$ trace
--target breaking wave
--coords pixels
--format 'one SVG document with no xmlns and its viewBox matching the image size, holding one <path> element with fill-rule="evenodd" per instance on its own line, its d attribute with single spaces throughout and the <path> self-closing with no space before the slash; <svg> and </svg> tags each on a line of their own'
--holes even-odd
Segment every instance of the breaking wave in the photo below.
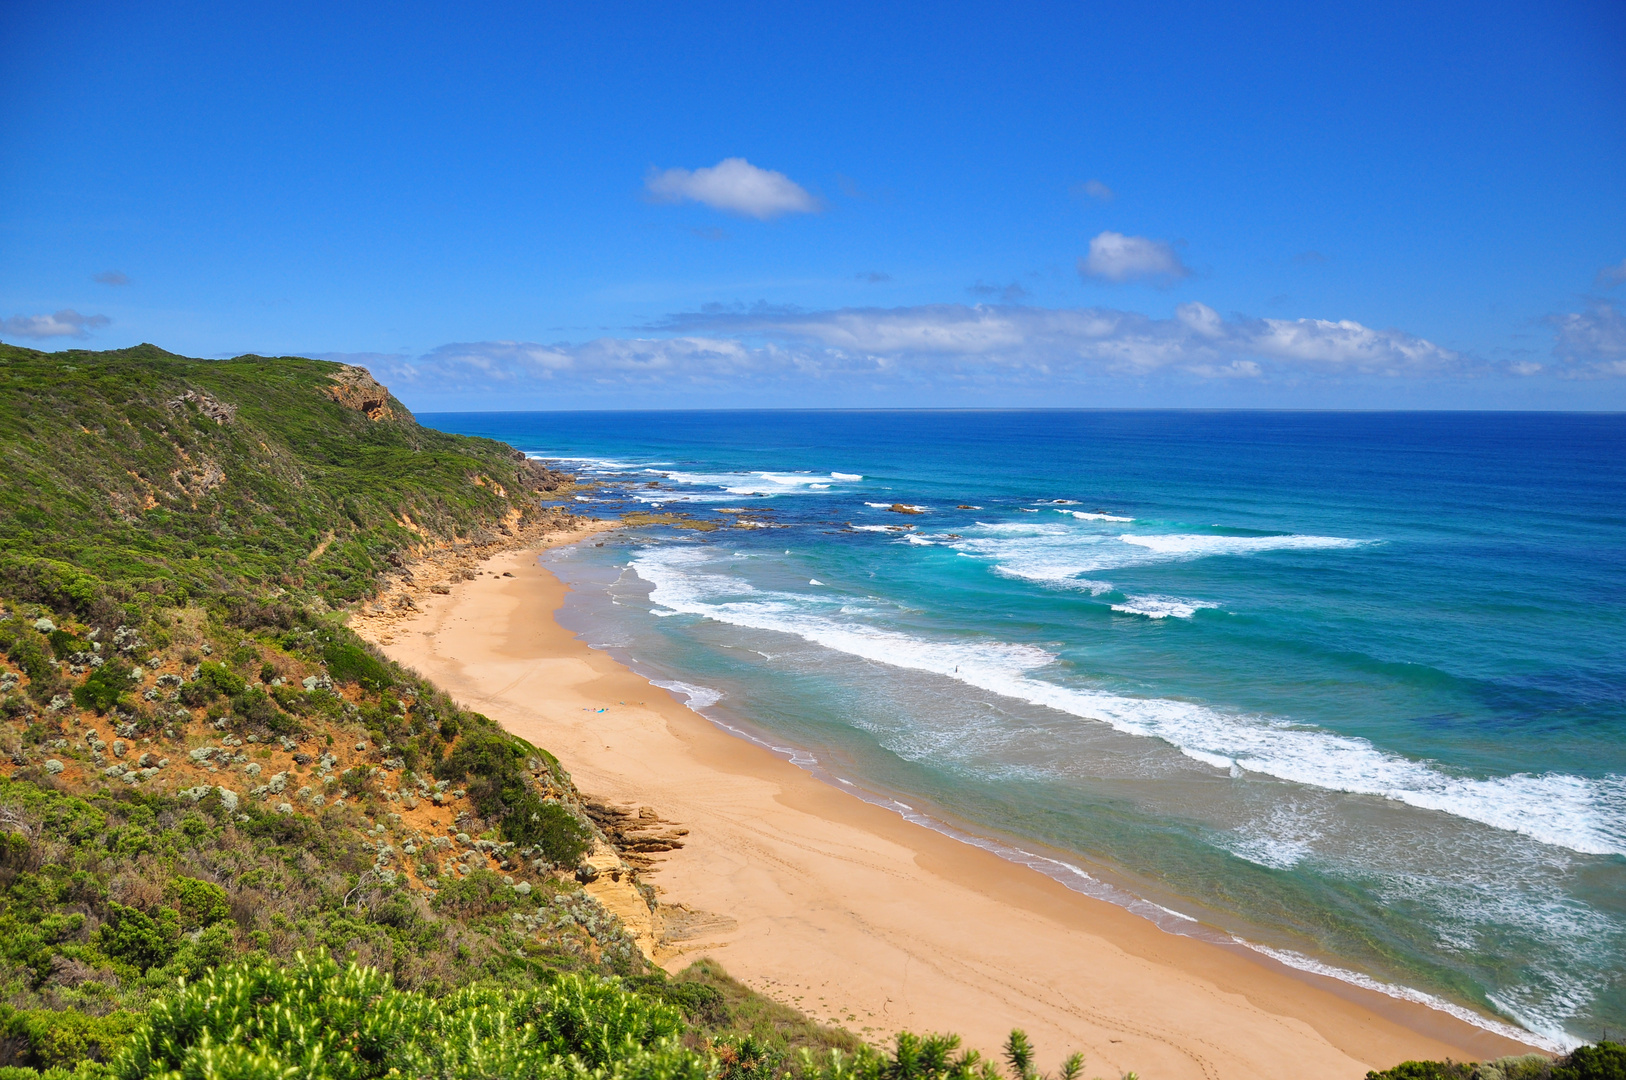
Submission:
<svg viewBox="0 0 1626 1080">
<path fill-rule="evenodd" d="M 1054 655 L 1033 645 L 982 640 L 932 640 L 838 617 L 839 600 L 785 592 L 765 592 L 728 575 L 707 572 L 713 556 L 704 549 L 658 548 L 636 555 L 630 567 L 652 587 L 650 601 L 667 609 L 742 627 L 792 635 L 829 649 L 893 667 L 952 678 L 984 690 L 1108 725 L 1121 732 L 1162 740 L 1189 757 L 1226 771 L 1237 769 L 1328 790 L 1375 796 L 1449 814 L 1585 854 L 1626 854 L 1626 777 L 1589 778 L 1556 773 L 1471 777 L 1382 750 L 1369 741 L 1268 717 L 1241 715 L 1179 700 L 1131 697 L 1042 679 L 1035 673 L 1054 664 Z"/>
</svg>

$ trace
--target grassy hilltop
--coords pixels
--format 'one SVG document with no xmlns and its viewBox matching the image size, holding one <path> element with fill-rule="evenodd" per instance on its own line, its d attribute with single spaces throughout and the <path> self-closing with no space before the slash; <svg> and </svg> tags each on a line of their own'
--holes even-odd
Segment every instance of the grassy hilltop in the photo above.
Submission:
<svg viewBox="0 0 1626 1080">
<path fill-rule="evenodd" d="M 345 626 L 346 614 L 387 596 L 408 604 L 414 565 L 468 575 L 483 554 L 581 524 L 563 508 L 575 482 L 496 442 L 430 432 L 361 369 L 297 358 L 186 359 L 147 345 L 122 351 L 44 353 L 0 344 L 0 1030 L 0 1078 L 249 1080 L 382 1077 L 703 1080 L 996 1080 L 1002 1071 L 947 1037 L 900 1036 L 887 1054 L 750 992 L 707 961 L 671 978 L 647 959 L 650 946 L 600 902 L 611 885 L 582 865 L 586 858 L 654 910 L 653 891 L 638 883 L 645 852 L 678 842 L 642 834 L 643 823 L 585 803 L 559 762 L 380 656 Z M 1386 1077 L 1590 1080 L 1626 1076 L 1620 1049 L 1606 1045 L 1585 1058 L 1472 1067 L 1411 1062 Z M 1041 1080 L 1032 1048 L 1018 1031 L 1004 1049 L 1005 1076 Z M 1057 1080 L 1080 1080 L 1084 1062 L 1064 1061 Z"/>
<path fill-rule="evenodd" d="M 35 591 L 40 602 L 85 602 L 62 590 L 96 590 L 64 567 L 93 576 L 108 595 L 145 607 L 224 597 L 338 605 L 361 598 L 414 547 L 429 541 L 488 540 L 547 515 L 535 498 L 569 482 L 499 442 L 442 434 L 419 426 L 408 411 L 360 369 L 299 358 L 242 357 L 231 361 L 191 361 L 148 345 L 119 351 L 46 353 L 0 345 L 3 398 L 0 409 L 0 545 L 6 582 Z"/>
</svg>

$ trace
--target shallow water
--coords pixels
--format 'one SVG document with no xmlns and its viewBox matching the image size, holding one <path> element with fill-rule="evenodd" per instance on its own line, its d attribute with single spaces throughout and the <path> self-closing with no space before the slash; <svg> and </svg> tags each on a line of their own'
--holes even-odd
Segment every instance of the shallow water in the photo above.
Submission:
<svg viewBox="0 0 1626 1080">
<path fill-rule="evenodd" d="M 421 418 L 435 428 L 491 436 L 619 485 L 578 510 L 675 509 L 750 525 L 707 534 L 649 530 L 556 554 L 552 566 L 576 588 L 567 617 L 593 644 L 612 648 L 716 718 L 796 749 L 804 762 L 1016 848 L 1026 843 L 1095 868 L 1093 877 L 1301 963 L 1316 962 L 1499 1015 L 1562 1044 L 1626 1026 L 1626 441 L 1626 417 L 1566 414 L 1312 414 L 1141 412 L 440 414 Z"/>
</svg>

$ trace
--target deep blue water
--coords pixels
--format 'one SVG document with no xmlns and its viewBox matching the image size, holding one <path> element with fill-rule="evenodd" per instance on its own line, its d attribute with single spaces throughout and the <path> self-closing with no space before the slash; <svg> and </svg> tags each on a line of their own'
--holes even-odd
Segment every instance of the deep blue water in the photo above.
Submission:
<svg viewBox="0 0 1626 1080">
<path fill-rule="evenodd" d="M 832 776 L 903 801 L 978 834 L 1079 864 L 1099 886 L 1142 898 L 1304 965 L 1321 964 L 1505 1018 L 1561 1042 L 1626 1027 L 1626 416 L 1585 414 L 1070 412 L 444 413 L 420 418 L 441 429 L 495 437 L 610 484 L 581 511 L 680 510 L 727 525 L 722 531 L 645 530 L 555 555 L 552 566 L 576 587 L 568 618 L 592 643 L 610 647 L 720 721 L 761 733 Z"/>
</svg>

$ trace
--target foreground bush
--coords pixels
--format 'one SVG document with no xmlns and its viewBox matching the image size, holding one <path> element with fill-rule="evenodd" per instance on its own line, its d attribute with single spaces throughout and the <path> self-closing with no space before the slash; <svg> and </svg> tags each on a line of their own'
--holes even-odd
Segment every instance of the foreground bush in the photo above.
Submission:
<svg viewBox="0 0 1626 1080">
<path fill-rule="evenodd" d="M 1368 1072 L 1366 1080 L 1626 1080 L 1626 1046 L 1605 1040 L 1593 1045 L 1583 1046 L 1556 1060 L 1537 1054 L 1504 1058 L 1476 1064 L 1470 1063 L 1423 1061 L 1407 1061 L 1388 1070 Z"/>
<path fill-rule="evenodd" d="M 378 1077 L 409 1077 L 424 1080 L 901 1080 L 1000 1080 L 1002 1072 L 975 1052 L 960 1052 L 956 1036 L 899 1034 L 891 1055 L 861 1045 L 854 1053 L 800 1051 L 792 1057 L 756 1033 L 710 1039 L 686 1026 L 680 1009 L 605 978 L 575 973 L 529 991 L 479 984 L 439 998 L 399 988 L 376 968 L 339 964 L 323 952 L 283 967 L 262 959 L 225 965 L 178 989 L 138 1019 L 127 1013 L 72 1035 L 121 1046 L 108 1064 L 86 1059 L 65 1043 L 46 1071 L 0 1067 L 0 1080 L 363 1080 Z M 1014 1031 L 1004 1051 L 1011 1080 L 1051 1080 L 1039 1071 L 1025 1034 Z M 1064 1062 L 1055 1080 L 1080 1080 L 1083 1059 L 1077 1054 Z M 17 1013 L 15 1023 L 35 1020 Z"/>
<path fill-rule="evenodd" d="M 711 1074 L 711 1059 L 680 1044 L 683 1023 L 678 1010 L 626 991 L 613 981 L 569 974 L 548 987 L 526 992 L 480 987 L 467 988 L 440 999 L 396 988 L 387 974 L 353 964 L 342 967 L 323 953 L 282 968 L 266 962 L 242 962 L 216 969 L 155 1006 L 108 1070 L 118 1080 L 293 1080 L 349 1080 L 396 1075 L 426 1078 L 567 1077 L 582 1076 L 699 1080 Z"/>
</svg>

